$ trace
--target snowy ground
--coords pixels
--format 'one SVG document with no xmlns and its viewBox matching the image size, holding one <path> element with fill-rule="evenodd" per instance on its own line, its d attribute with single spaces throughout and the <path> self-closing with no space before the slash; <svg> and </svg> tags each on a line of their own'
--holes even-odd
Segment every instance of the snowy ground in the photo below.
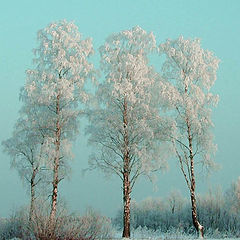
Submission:
<svg viewBox="0 0 240 240">
<path fill-rule="evenodd" d="M 167 237 L 161 236 L 163 237 L 158 237 L 150 238 L 152 237 L 146 238 L 147 237 L 143 238 L 131 238 L 130 240 L 196 240 L 194 239 L 199 240 L 199 238 L 195 238 L 183 237 Z M 224 240 L 222 239 L 229 240 L 239 240 L 240 238 L 223 238 L 219 239 L 209 238 L 204 238 L 204 240 Z M 127 238 L 115 238 L 112 240 L 128 240 Z"/>
<path fill-rule="evenodd" d="M 190 240 L 199 239 L 194 236 L 187 235 L 180 232 L 176 232 L 162 233 L 157 231 L 153 232 L 143 228 L 142 229 L 138 229 L 134 231 L 131 231 L 131 240 Z M 128 240 L 121 237 L 122 232 L 118 231 L 115 231 L 114 238 L 113 240 Z M 239 240 L 240 238 L 211 238 L 205 237 L 204 240 L 218 240 L 222 239 L 231 240 Z"/>
<path fill-rule="evenodd" d="M 175 238 L 161 237 L 157 237 L 155 238 L 131 238 L 131 240 L 186 240 L 191 239 L 191 240 L 195 238 Z M 240 238 L 222 238 L 220 239 L 233 240 L 239 240 Z M 115 238 L 112 240 L 129 240 L 126 238 Z M 218 239 L 216 238 L 205 238 L 203 239 L 210 240 L 220 240 L 218 237 Z M 13 239 L 9 239 L 12 240 L 22 240 L 19 238 L 11 238 Z M 111 239 L 106 239 L 109 240 Z"/>
<path fill-rule="evenodd" d="M 115 230 L 113 235 L 115 236 L 111 239 L 100 239 L 103 240 L 190 240 L 199 239 L 194 236 L 187 235 L 180 232 L 174 232 L 162 233 L 158 231 L 151 231 L 145 228 L 139 228 L 135 230 L 132 230 L 131 233 L 131 238 L 129 239 L 120 237 L 122 236 L 122 231 L 119 231 Z M 240 238 L 209 238 L 207 237 L 203 239 L 206 240 L 221 240 L 223 239 L 228 240 L 240 240 Z M 12 239 L 9 240 L 20 240 L 22 239 L 14 238 Z"/>
</svg>

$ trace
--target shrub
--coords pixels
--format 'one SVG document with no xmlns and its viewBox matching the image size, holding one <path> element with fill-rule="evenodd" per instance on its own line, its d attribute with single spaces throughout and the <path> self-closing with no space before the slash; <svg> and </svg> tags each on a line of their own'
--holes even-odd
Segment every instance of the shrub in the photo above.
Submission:
<svg viewBox="0 0 240 240">
<path fill-rule="evenodd" d="M 44 201 L 38 201 L 34 213 L 33 217 L 31 222 L 29 222 L 28 214 L 28 208 L 22 208 L 21 210 L 17 211 L 8 219 L 2 219 L 0 222 L 0 240 L 6 240 L 14 238 L 19 238 L 25 240 L 87 240 L 98 239 L 111 238 L 113 233 L 112 232 L 112 227 L 110 219 L 106 217 L 101 215 L 97 212 L 90 208 L 86 212 L 84 216 L 77 216 L 73 214 L 69 214 L 63 204 L 59 203 L 58 207 L 58 211 L 56 219 L 54 226 L 54 230 L 52 233 L 49 228 L 49 206 L 48 202 Z"/>
</svg>

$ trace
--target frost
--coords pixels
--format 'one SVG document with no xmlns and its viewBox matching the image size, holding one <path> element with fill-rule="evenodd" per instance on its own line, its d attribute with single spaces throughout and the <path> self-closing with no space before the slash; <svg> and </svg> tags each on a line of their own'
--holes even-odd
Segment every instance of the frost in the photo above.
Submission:
<svg viewBox="0 0 240 240">
<path fill-rule="evenodd" d="M 201 238 L 203 235 L 203 231 L 204 227 L 200 224 L 198 220 L 195 191 L 196 187 L 195 180 L 195 165 L 199 162 L 208 169 L 210 170 L 215 168 L 215 164 L 212 159 L 216 148 L 213 142 L 213 136 L 211 130 L 213 124 L 211 120 L 211 107 L 216 105 L 218 98 L 209 92 L 216 79 L 216 71 L 218 67 L 219 60 L 210 52 L 201 48 L 199 39 L 184 39 L 181 35 L 178 39 L 174 40 L 169 39 L 163 44 L 159 45 L 159 54 L 165 54 L 166 59 L 163 64 L 162 71 L 164 80 L 160 85 L 163 91 L 161 101 L 165 103 L 165 108 L 171 111 L 176 123 L 176 135 L 171 137 L 175 152 L 178 159 L 180 167 L 190 193 L 192 205 L 192 217 L 193 223 Z"/>
<path fill-rule="evenodd" d="M 91 155 L 90 166 L 93 168 L 98 167 L 106 173 L 114 173 L 122 177 L 124 170 L 124 157 L 128 151 L 129 161 L 129 169 L 132 187 L 139 175 L 144 174 L 150 176 L 153 170 L 166 168 L 166 161 L 171 152 L 167 141 L 166 133 L 170 134 L 174 130 L 173 125 L 169 118 L 161 118 L 159 115 L 159 103 L 155 98 L 154 92 L 158 87 L 158 75 L 148 63 L 147 55 L 156 49 L 156 43 L 154 35 L 145 31 L 138 26 L 131 29 L 114 34 L 107 38 L 106 42 L 99 49 L 101 57 L 101 67 L 106 76 L 105 80 L 98 86 L 96 93 L 95 100 L 99 105 L 91 111 L 89 115 L 89 125 L 86 131 L 89 135 L 89 142 L 95 146 L 95 152 Z M 155 176 L 151 176 L 152 181 Z"/>
<path fill-rule="evenodd" d="M 209 92 L 216 79 L 216 71 L 218 67 L 219 60 L 209 51 L 201 48 L 199 39 L 184 39 L 181 35 L 178 39 L 174 40 L 169 39 L 164 43 L 159 46 L 159 50 L 160 54 L 165 54 L 167 58 L 162 67 L 164 81 L 161 81 L 161 88 L 163 93 L 161 99 L 163 105 L 168 109 L 175 109 L 176 113 L 176 123 L 179 128 L 178 140 L 185 142 L 186 124 L 186 118 L 190 122 L 193 140 L 197 152 L 201 153 L 202 157 L 202 162 L 207 166 L 212 166 L 210 159 L 211 154 L 213 154 L 215 148 L 212 142 L 212 134 L 210 130 L 213 125 L 211 118 L 211 106 L 216 106 L 219 98 L 218 95 L 214 95 L 210 92 Z"/>
</svg>

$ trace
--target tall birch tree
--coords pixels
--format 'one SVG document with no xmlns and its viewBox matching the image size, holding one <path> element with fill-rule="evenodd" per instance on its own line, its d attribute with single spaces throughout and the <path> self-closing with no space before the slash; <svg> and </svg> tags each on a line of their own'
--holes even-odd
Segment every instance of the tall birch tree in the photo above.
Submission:
<svg viewBox="0 0 240 240">
<path fill-rule="evenodd" d="M 213 123 L 211 119 L 212 106 L 216 105 L 218 101 L 218 96 L 211 93 L 210 90 L 216 79 L 216 73 L 219 61 L 212 52 L 202 49 L 200 43 L 200 39 L 183 39 L 183 36 L 175 40 L 168 40 L 159 47 L 160 53 L 164 54 L 166 58 L 161 71 L 166 82 L 162 82 L 162 96 L 166 107 L 168 107 L 175 118 L 177 129 L 177 135 L 171 138 L 175 148 L 175 153 L 179 160 L 180 167 L 190 192 L 192 208 L 192 215 L 193 225 L 203 238 L 203 226 L 199 223 L 197 211 L 196 192 L 195 165 L 200 162 L 206 167 L 210 169 L 214 166 L 213 155 L 217 147 L 213 142 L 213 136 L 212 131 Z"/>
<path fill-rule="evenodd" d="M 166 154 L 162 152 L 165 144 L 160 145 L 160 141 L 164 139 L 163 131 L 166 131 L 172 127 L 167 120 L 160 117 L 158 109 L 153 98 L 152 92 L 154 87 L 156 75 L 148 63 L 147 54 L 154 50 L 156 46 L 155 39 L 152 33 L 148 33 L 139 27 L 134 27 L 133 29 L 114 34 L 107 38 L 104 45 L 100 48 L 101 62 L 101 66 L 105 76 L 104 82 L 100 83 L 96 92 L 96 100 L 99 106 L 90 111 L 89 118 L 90 123 L 86 132 L 90 135 L 89 142 L 95 146 L 95 152 L 90 159 L 90 168 L 99 168 L 106 173 L 112 173 L 118 175 L 122 181 L 123 199 L 124 210 L 123 211 L 123 232 L 122 237 L 130 238 L 130 196 L 135 183 L 138 177 L 143 174 L 150 175 L 151 171 L 164 167 Z"/>
<path fill-rule="evenodd" d="M 53 229 L 56 215 L 58 191 L 58 185 L 61 180 L 59 173 L 60 168 L 65 164 L 67 159 L 71 156 L 71 142 L 75 137 L 78 132 L 80 110 L 80 104 L 87 100 L 88 95 L 84 88 L 86 80 L 93 76 L 93 66 L 88 60 L 89 56 L 93 53 L 92 43 L 90 39 L 83 40 L 79 32 L 77 27 L 74 23 L 63 20 L 58 22 L 51 23 L 45 28 L 39 31 L 37 35 L 39 44 L 34 50 L 35 58 L 34 57 L 35 69 L 27 70 L 27 80 L 25 88 L 28 98 L 28 108 L 35 113 L 35 122 L 41 130 L 45 132 L 48 149 L 48 155 L 50 159 L 53 174 L 52 185 L 50 220 L 50 228 Z"/>
</svg>

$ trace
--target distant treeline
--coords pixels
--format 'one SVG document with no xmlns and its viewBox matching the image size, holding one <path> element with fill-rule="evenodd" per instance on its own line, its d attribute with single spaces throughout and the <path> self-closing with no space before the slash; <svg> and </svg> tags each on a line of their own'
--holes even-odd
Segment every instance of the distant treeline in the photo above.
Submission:
<svg viewBox="0 0 240 240">
<path fill-rule="evenodd" d="M 131 207 L 132 211 L 131 218 L 131 223 L 132 229 L 145 228 L 155 231 L 167 232 L 172 231 L 180 231 L 187 234 L 192 234 L 196 232 L 192 226 L 191 206 L 190 201 L 182 197 L 179 192 L 173 192 L 167 197 L 162 199 L 158 198 L 159 199 L 148 198 L 140 202 L 132 201 Z M 232 184 L 231 188 L 224 193 L 219 190 L 210 191 L 203 196 L 199 195 L 198 198 L 198 208 L 199 220 L 204 224 L 206 235 L 214 237 L 240 237 L 240 179 L 236 183 Z M 113 220 L 113 224 L 117 227 L 122 228 L 122 212 L 120 209 Z"/>
</svg>

